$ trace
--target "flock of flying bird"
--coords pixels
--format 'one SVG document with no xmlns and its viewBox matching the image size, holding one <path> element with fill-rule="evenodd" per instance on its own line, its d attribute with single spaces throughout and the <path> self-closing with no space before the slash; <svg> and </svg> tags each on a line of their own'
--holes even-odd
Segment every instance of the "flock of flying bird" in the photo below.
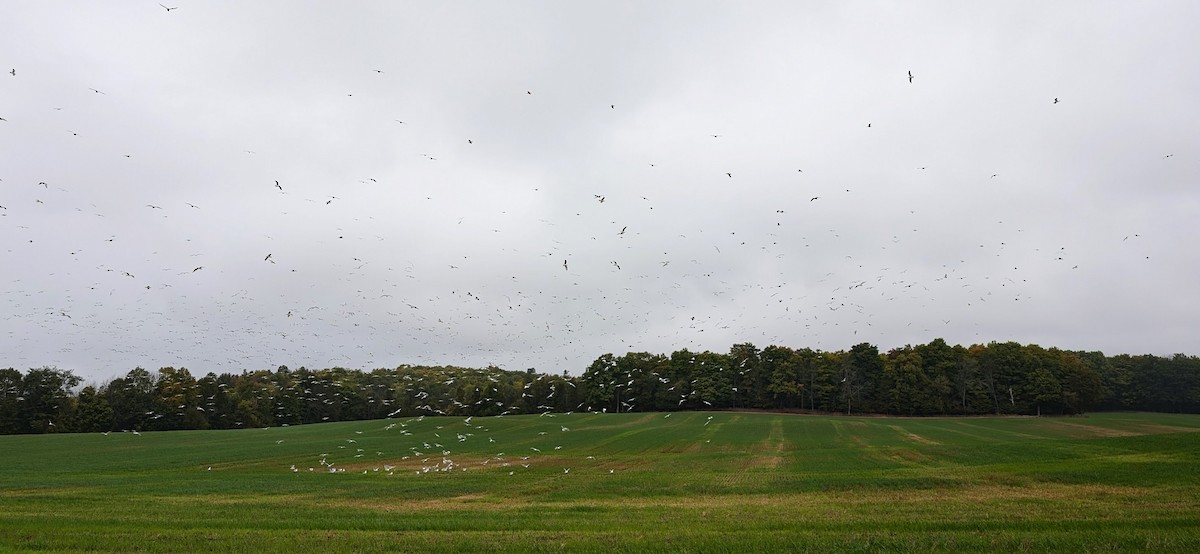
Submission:
<svg viewBox="0 0 1200 554">
<path fill-rule="evenodd" d="M 572 447 L 562 444 L 546 430 L 531 430 L 528 437 L 506 433 L 499 443 L 491 433 L 492 418 L 483 418 L 485 423 L 473 422 L 474 417 L 427 420 L 425 415 L 401 420 L 387 420 L 380 433 L 372 432 L 364 437 L 364 431 L 354 431 L 355 436 L 344 439 L 344 443 L 335 445 L 334 454 L 323 452 L 318 455 L 314 465 L 291 465 L 288 469 L 295 473 L 306 472 L 379 474 L 390 476 L 410 472 L 415 475 L 446 474 L 489 469 L 506 472 L 510 477 L 527 470 L 557 463 L 564 475 L 570 473 L 572 466 L 561 466 L 578 456 Z M 530 429 L 559 429 L 554 435 L 571 432 L 570 428 L 561 425 L 536 426 Z M 576 460 L 594 469 L 600 466 L 593 455 Z M 367 441 L 379 448 L 398 448 L 398 451 L 367 449 Z M 505 444 L 507 438 L 516 438 L 519 444 Z M 538 417 L 554 418 L 555 414 L 545 413 Z M 608 475 L 616 472 L 615 468 L 605 468 Z M 281 445 L 286 438 L 276 441 Z"/>
<path fill-rule="evenodd" d="M 522 400 L 546 403 L 538 406 L 543 412 L 512 423 L 501 423 L 517 406 L 491 417 L 451 416 L 429 404 L 445 403 L 415 382 L 404 389 L 414 400 L 427 403 L 416 408 L 429 414 L 396 419 L 402 408 L 388 414 L 387 419 L 353 424 L 356 429 L 368 426 L 368 430 L 354 430 L 335 443 L 320 446 L 327 451 L 315 455 L 315 460 L 301 460 L 286 468 L 291 472 L 393 476 L 443 474 L 488 470 L 507 472 L 510 477 L 530 470 L 544 472 L 546 468 L 560 468 L 563 475 L 570 474 L 574 466 L 584 472 L 611 474 L 628 467 L 629 459 L 599 459 L 587 453 L 587 441 L 563 440 L 572 428 L 552 421 L 559 415 L 571 415 L 574 411 L 558 414 L 552 412 L 552 399 L 560 390 L 551 385 L 545 397 L 535 397 L 535 385 L 547 378 L 541 373 L 523 385 Z M 632 419 L 609 421 L 602 418 L 606 411 L 579 404 L 580 411 L 597 417 L 573 420 L 578 432 L 600 431 L 607 434 L 614 429 L 632 428 L 650 418 L 670 419 L 675 414 L 643 413 Z M 679 413 L 671 425 L 697 433 L 695 439 L 700 446 L 709 445 L 721 426 L 716 414 Z M 293 384 L 305 401 L 339 402 L 341 383 L 328 378 Z M 288 408 L 276 398 L 259 391 L 257 399 L 275 404 L 285 412 Z M 210 396 L 195 408 L 201 411 L 215 410 L 215 396 Z M 154 420 L 168 415 L 151 410 L 145 414 Z M 275 439 L 273 444 L 282 445 L 293 439 L 287 435 L 282 439 Z M 334 391 L 332 395 L 311 390 L 319 386 Z M 480 399 L 476 404 L 491 403 L 497 400 L 489 396 Z M 131 436 L 140 437 L 138 430 L 125 430 Z M 575 386 L 568 381 L 561 381 L 558 387 Z M 204 464 L 204 471 L 213 471 L 213 465 Z M 494 433 L 492 427 L 503 427 L 502 432 Z M 452 385 L 456 379 L 450 378 L 444 384 Z M 219 383 L 218 388 L 227 389 L 226 383 Z M 385 405 L 394 406 L 393 401 L 384 400 Z M 120 437 L 104 431 L 103 436 Z M 226 467 L 217 462 L 218 471 Z M 363 384 L 364 391 L 373 385 Z"/>
<path fill-rule="evenodd" d="M 478 195 L 456 192 L 454 179 L 413 186 L 392 175 L 349 177 L 333 185 L 293 175 L 276 179 L 257 171 L 236 186 L 245 193 L 232 208 L 222 192 L 157 191 L 149 202 L 92 190 L 79 176 L 21 181 L 0 174 L 2 246 L 10 260 L 54 256 L 71 261 L 70 269 L 37 279 L 5 277 L 0 309 L 31 324 L 33 330 L 9 330 L 5 342 L 14 345 L 38 336 L 59 338 L 64 359 L 142 360 L 148 350 L 164 364 L 186 365 L 198 372 L 246 369 L 254 364 L 375 365 L 493 360 L 507 366 L 539 365 L 543 371 L 583 371 L 578 360 L 621 349 L 706 348 L 744 340 L 802 347 L 829 326 L 868 332 L 876 312 L 889 302 L 912 312 L 913 335 L 930 338 L 953 331 L 937 306 L 975 306 L 1030 298 L 1019 259 L 1080 269 L 1066 246 L 1045 246 L 1022 236 L 1021 222 L 975 222 L 987 235 L 1011 238 L 963 247 L 969 236 L 935 238 L 951 252 L 931 267 L 880 263 L 866 254 L 932 238 L 920 227 L 946 228 L 915 206 L 897 206 L 886 232 L 854 230 L 837 224 L 865 201 L 845 187 L 793 166 L 786 171 L 793 177 L 807 202 L 740 198 L 723 183 L 741 183 L 737 167 L 697 177 L 715 197 L 758 214 L 749 222 L 732 212 L 712 218 L 670 205 L 668 187 L 645 185 L 645 193 L 583 191 L 531 180 L 526 188 Z M 423 179 L 498 142 L 464 135 L 457 146 L 404 153 L 440 169 L 421 169 Z M 80 127 L 62 132 L 87 143 L 63 148 L 136 164 L 150 156 L 105 142 L 103 129 Z M 402 146 L 418 141 L 408 135 L 429 131 L 417 117 L 381 115 Z M 728 131 L 697 136 L 705 157 L 719 159 L 720 143 L 737 137 Z M 540 93 L 514 89 L 509 110 L 535 114 Z M 243 159 L 266 158 L 264 146 L 228 136 L 225 143 Z M 242 240 L 218 243 L 205 237 L 212 226 L 248 228 Z M 95 101 L 112 102 L 122 94 L 109 85 L 86 87 Z M 321 102 L 386 96 L 388 90 L 365 88 Z M 82 101 L 67 112 L 120 109 L 117 105 Z M 843 252 L 839 259 L 814 261 L 805 251 Z M 14 132 L 23 114 L 4 114 L 5 133 Z M 362 69 L 382 82 L 393 74 L 383 69 Z M 138 179 L 144 170 L 121 169 L 121 178 Z M 1000 182 L 999 174 L 985 172 L 979 180 Z M 916 88 L 921 81 L 907 70 L 906 83 Z M 656 173 L 670 163 L 644 161 Z M 973 331 L 965 324 L 957 329 L 960 340 Z M 434 246 L 423 244 L 434 236 L 446 240 Z M 26 78 L 13 67 L 9 80 Z M 141 220 L 136 229 L 117 221 Z M 619 115 L 616 102 L 603 112 Z M 554 205 L 541 213 L 529 207 Z"/>
</svg>

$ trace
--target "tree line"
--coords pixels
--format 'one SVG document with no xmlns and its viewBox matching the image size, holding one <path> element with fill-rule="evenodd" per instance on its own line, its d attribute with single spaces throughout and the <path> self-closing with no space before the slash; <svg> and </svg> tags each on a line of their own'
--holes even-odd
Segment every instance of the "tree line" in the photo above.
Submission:
<svg viewBox="0 0 1200 554">
<path fill-rule="evenodd" d="M 775 346 L 759 349 L 750 343 L 733 345 L 728 353 L 677 351 L 669 355 L 634 353 L 618 356 L 607 354 L 594 361 L 580 378 L 591 402 L 610 411 L 701 409 L 754 409 L 899 415 L 1078 414 L 1094 409 L 1175 412 L 1200 412 L 1200 358 L 1178 354 L 1172 357 L 1119 355 L 1110 357 L 1098 352 L 1077 352 L 1004 341 L 961 347 L 936 339 L 927 344 L 899 348 L 883 353 L 867 342 L 856 345 L 849 350 L 832 352 Z"/>
<path fill-rule="evenodd" d="M 426 415 L 495 416 L 532 413 L 584 411 L 607 412 L 750 409 L 904 415 L 1077 414 L 1090 410 L 1129 410 L 1200 413 L 1200 358 L 1179 354 L 1169 357 L 1070 351 L 1009 342 L 958 346 L 936 339 L 927 344 L 899 348 L 883 353 L 868 342 L 835 352 L 774 346 L 760 349 L 749 343 L 732 345 L 728 353 L 677 351 L 669 355 L 640 352 L 601 355 L 579 376 L 508 370 L 495 367 L 413 366 L 371 370 L 286 368 L 193 376 L 187 368 L 163 367 L 154 373 L 138 367 L 103 384 L 80 386 L 83 379 L 69 370 L 47 367 L 28 370 L 0 369 L 0 434 L 131 430 L 226 429 Z"/>
</svg>

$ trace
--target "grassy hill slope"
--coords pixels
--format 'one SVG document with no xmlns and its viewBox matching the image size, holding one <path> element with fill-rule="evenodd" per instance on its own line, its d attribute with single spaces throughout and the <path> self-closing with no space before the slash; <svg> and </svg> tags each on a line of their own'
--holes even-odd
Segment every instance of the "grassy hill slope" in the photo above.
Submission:
<svg viewBox="0 0 1200 554">
<path fill-rule="evenodd" d="M 1067 550 L 1200 550 L 1200 416 L 1114 413 L 1075 418 L 864 418 L 721 412 L 693 413 L 582 414 L 480 418 L 447 417 L 355 422 L 263 429 L 0 437 L 0 549 L 147 551 L 354 551 L 394 549 L 413 551 L 688 551 Z"/>
</svg>

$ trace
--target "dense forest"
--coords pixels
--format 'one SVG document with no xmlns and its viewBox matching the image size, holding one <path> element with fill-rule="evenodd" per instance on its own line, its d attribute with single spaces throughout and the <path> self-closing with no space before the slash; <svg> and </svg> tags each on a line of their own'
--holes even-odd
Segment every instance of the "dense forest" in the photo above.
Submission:
<svg viewBox="0 0 1200 554">
<path fill-rule="evenodd" d="M 669 355 L 642 353 L 600 356 L 579 376 L 487 368 L 408 366 L 371 370 L 286 368 L 193 376 L 188 369 L 167 367 L 151 372 L 138 367 L 104 384 L 86 384 L 73 371 L 47 367 L 28 370 L 0 369 L 0 434 L 241 428 L 426 415 L 494 416 L 549 412 L 593 411 L 602 412 L 751 409 L 903 415 L 1079 414 L 1089 410 L 1128 410 L 1200 413 L 1200 358 L 1178 354 L 1171 358 L 1076 352 L 1008 342 L 962 347 L 937 339 L 927 344 L 900 348 L 883 353 L 867 342 L 839 352 L 734 344 L 728 353 L 677 351 Z"/>
</svg>

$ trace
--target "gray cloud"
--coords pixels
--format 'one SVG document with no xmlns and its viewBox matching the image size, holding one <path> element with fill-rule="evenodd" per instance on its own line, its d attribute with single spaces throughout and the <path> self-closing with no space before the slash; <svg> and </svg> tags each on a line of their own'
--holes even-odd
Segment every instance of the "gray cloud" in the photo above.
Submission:
<svg viewBox="0 0 1200 554">
<path fill-rule="evenodd" d="M 603 352 L 725 349 L 734 342 L 841 349 L 865 340 L 887 348 L 939 338 L 958 343 L 1010 340 L 1113 353 L 1198 352 L 1195 229 L 1199 73 L 1187 55 L 1200 46 L 1187 24 L 1200 16 L 1192 3 L 841 4 L 553 3 L 184 3 L 168 13 L 157 5 L 19 2 L 0 25 L 0 63 L 17 72 L 0 79 L 0 309 L 0 366 L 57 365 L 98 381 L 140 366 L 185 366 L 198 373 L 291 365 L 373 368 L 426 362 L 578 372 Z"/>
</svg>

